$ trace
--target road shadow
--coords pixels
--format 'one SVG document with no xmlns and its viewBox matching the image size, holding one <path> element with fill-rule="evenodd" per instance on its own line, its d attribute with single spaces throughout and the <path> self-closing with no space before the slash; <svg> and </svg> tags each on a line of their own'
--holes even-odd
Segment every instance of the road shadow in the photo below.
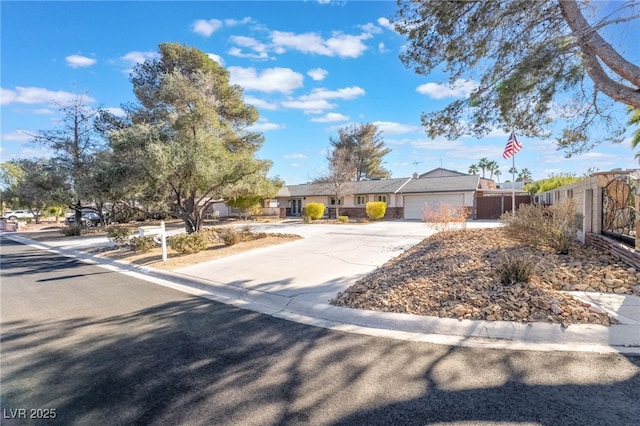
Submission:
<svg viewBox="0 0 640 426">
<path fill-rule="evenodd" d="M 76 266 L 77 262 L 23 246 L 20 250 L 2 252 L 2 300 L 0 344 L 3 424 L 92 425 L 171 425 L 176 424 L 219 425 L 359 425 L 464 424 L 635 425 L 640 415 L 640 357 L 615 354 L 515 351 L 455 347 L 366 336 L 308 326 L 192 296 L 118 274 L 100 275 L 101 269 L 91 265 Z M 78 278 L 59 280 L 54 287 L 28 281 L 33 270 L 91 277 L 80 283 Z M 5 418 L 20 409 L 55 409 L 55 419 Z M 39 292 L 49 306 L 28 310 L 14 307 L 34 301 Z"/>
<path fill-rule="evenodd" d="M 586 354 L 523 352 L 459 348 L 370 337 L 310 327 L 194 297 L 189 297 L 126 314 L 102 318 L 83 317 L 42 322 L 18 321 L 2 324 L 3 408 L 38 407 L 56 408 L 57 418 L 45 424 L 375 424 L 428 424 L 451 422 L 469 424 L 473 422 L 547 424 L 634 424 L 640 416 L 640 358 L 609 354 Z M 588 372 L 596 364 L 597 371 Z"/>
</svg>

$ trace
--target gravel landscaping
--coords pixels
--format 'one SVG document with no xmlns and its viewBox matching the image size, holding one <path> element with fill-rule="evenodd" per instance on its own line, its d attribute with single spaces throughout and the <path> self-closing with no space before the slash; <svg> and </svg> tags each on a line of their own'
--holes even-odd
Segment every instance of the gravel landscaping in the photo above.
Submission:
<svg viewBox="0 0 640 426">
<path fill-rule="evenodd" d="M 368 310 L 464 319 L 559 323 L 565 326 L 580 323 L 609 325 L 616 321 L 596 307 L 575 299 L 563 291 L 589 291 L 640 295 L 640 272 L 592 247 L 575 244 L 568 255 L 558 255 L 551 250 L 529 247 L 510 238 L 499 228 L 487 229 L 461 230 L 433 235 L 359 280 L 331 301 L 332 305 Z M 496 267 L 506 256 L 530 259 L 534 265 L 531 281 L 507 285 L 501 284 L 497 277 Z"/>
</svg>

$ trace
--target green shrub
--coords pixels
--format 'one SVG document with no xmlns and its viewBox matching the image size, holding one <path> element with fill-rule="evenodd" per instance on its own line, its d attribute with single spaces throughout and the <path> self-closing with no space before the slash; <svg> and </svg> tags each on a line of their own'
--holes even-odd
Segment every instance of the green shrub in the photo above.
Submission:
<svg viewBox="0 0 640 426">
<path fill-rule="evenodd" d="M 385 215 L 386 211 L 386 202 L 379 201 L 377 202 L 367 202 L 365 208 L 367 217 L 372 220 L 378 220 L 382 219 Z"/>
<path fill-rule="evenodd" d="M 547 246 L 555 250 L 557 254 L 568 254 L 569 250 L 577 235 L 577 231 L 581 228 L 582 215 L 576 211 L 573 199 L 568 199 L 547 207 L 540 205 L 523 205 L 517 210 L 515 215 L 508 212 L 502 215 L 500 220 L 504 225 L 508 234 L 519 241 L 535 246 Z"/>
<path fill-rule="evenodd" d="M 82 230 L 81 226 L 76 225 L 72 225 L 70 226 L 62 229 L 61 232 L 66 236 L 81 236 L 81 232 Z"/>
<path fill-rule="evenodd" d="M 201 232 L 197 232 L 190 234 L 181 234 L 172 236 L 168 240 L 168 244 L 171 249 L 183 255 L 186 255 L 200 252 L 208 247 L 208 236 Z"/>
<path fill-rule="evenodd" d="M 341 223 L 348 223 L 349 221 L 349 217 L 345 215 L 341 215 L 337 217 L 337 220 Z"/>
<path fill-rule="evenodd" d="M 523 282 L 529 282 L 533 271 L 534 265 L 532 261 L 527 258 L 519 257 L 513 257 L 503 256 L 502 261 L 497 265 L 496 270 L 500 283 L 507 285 L 511 285 Z"/>
<path fill-rule="evenodd" d="M 138 237 L 134 237 L 129 240 L 129 245 L 132 251 L 140 253 L 146 253 L 152 250 L 156 246 L 156 242 L 152 236 L 140 236 Z"/>
<path fill-rule="evenodd" d="M 221 239 L 225 245 L 230 246 L 234 245 L 240 242 L 242 237 L 235 228 L 231 227 L 226 227 L 221 229 L 220 229 L 218 233 Z"/>
<path fill-rule="evenodd" d="M 324 216 L 325 206 L 323 203 L 317 203 L 314 202 L 306 204 L 306 215 L 312 219 L 313 220 L 322 218 Z"/>
<path fill-rule="evenodd" d="M 107 229 L 107 235 L 108 239 L 118 245 L 123 245 L 128 242 L 129 238 L 132 234 L 132 229 L 127 227 L 118 226 L 114 226 Z"/>
</svg>

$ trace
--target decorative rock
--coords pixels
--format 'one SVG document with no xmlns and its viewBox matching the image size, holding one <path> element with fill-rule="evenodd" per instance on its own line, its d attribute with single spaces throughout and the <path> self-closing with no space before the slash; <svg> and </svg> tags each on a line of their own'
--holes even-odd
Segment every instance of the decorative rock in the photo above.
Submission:
<svg viewBox="0 0 640 426">
<path fill-rule="evenodd" d="M 597 306 L 593 305 L 588 308 L 588 310 L 591 312 L 598 314 L 603 314 L 606 312 Z"/>
<path fill-rule="evenodd" d="M 563 309 L 558 306 L 559 305 L 553 304 L 551 306 L 551 310 L 554 314 L 559 315 L 563 313 Z"/>
<path fill-rule="evenodd" d="M 594 312 L 582 303 L 558 291 L 598 291 L 608 293 L 634 293 L 640 295 L 640 272 L 629 272 L 627 267 L 599 250 L 586 246 L 575 246 L 567 257 L 555 255 L 551 250 L 528 247 L 508 238 L 502 228 L 459 231 L 431 236 L 358 281 L 331 302 L 335 305 L 366 309 L 453 318 L 484 319 L 488 321 L 545 322 L 568 325 L 577 323 L 610 324 L 612 320 L 608 315 Z M 508 250 L 510 255 L 535 259 L 534 273 L 529 283 L 505 285 L 498 282 L 496 276 L 497 254 L 500 249 Z"/>
</svg>

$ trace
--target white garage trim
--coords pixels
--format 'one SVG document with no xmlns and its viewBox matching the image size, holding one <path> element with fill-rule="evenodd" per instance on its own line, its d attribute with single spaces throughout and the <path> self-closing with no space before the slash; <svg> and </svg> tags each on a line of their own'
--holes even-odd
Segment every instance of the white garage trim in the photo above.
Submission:
<svg viewBox="0 0 640 426">
<path fill-rule="evenodd" d="M 464 207 L 464 193 L 450 193 L 446 194 L 411 195 L 404 195 L 404 219 L 422 219 L 422 211 L 426 203 L 436 208 L 438 208 L 440 204 L 447 204 L 454 208 Z"/>
</svg>

